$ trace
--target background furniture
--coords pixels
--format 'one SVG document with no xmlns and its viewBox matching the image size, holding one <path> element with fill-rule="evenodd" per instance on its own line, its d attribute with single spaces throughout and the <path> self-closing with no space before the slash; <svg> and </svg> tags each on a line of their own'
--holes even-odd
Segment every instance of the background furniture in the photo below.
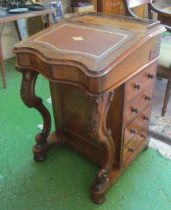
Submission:
<svg viewBox="0 0 171 210">
<path fill-rule="evenodd" d="M 97 5 L 97 10 L 98 12 L 102 12 L 106 14 L 124 15 L 125 15 L 125 9 L 124 4 L 122 0 L 98 0 Z M 136 9 L 136 13 L 140 16 L 142 17 L 144 13 L 144 7 L 139 7 L 137 8 Z"/>
<path fill-rule="evenodd" d="M 96 14 L 88 14 L 76 15 L 51 27 L 47 30 L 39 33 L 26 41 L 15 45 L 14 49 L 17 59 L 16 69 L 22 74 L 21 97 L 26 106 L 35 108 L 41 115 L 43 119 L 43 131 L 36 136 L 36 144 L 33 148 L 34 160 L 41 161 L 45 160 L 47 151 L 55 146 L 66 145 L 78 151 L 93 161 L 99 164 L 100 169 L 94 182 L 91 189 L 91 197 L 94 203 L 102 203 L 107 190 L 111 185 L 123 172 L 140 152 L 147 147 L 148 143 L 147 134 L 151 109 L 151 102 L 156 70 L 157 61 L 159 56 L 160 37 L 160 33 L 164 31 L 164 27 L 152 21 L 140 21 L 136 19 L 102 15 Z M 51 126 L 51 119 L 50 114 L 39 97 L 36 96 L 35 91 L 36 80 L 39 73 L 46 77 L 50 82 L 51 94 L 56 128 L 54 133 L 50 134 Z"/>
<path fill-rule="evenodd" d="M 79 2 L 86 3 L 84 2 L 88 3 L 93 4 L 95 9 L 96 11 L 97 9 L 97 0 L 88 0 L 86 1 L 82 0 L 84 1 L 76 0 L 71 0 L 71 5 Z"/>
<path fill-rule="evenodd" d="M 128 0 L 123 0 L 125 7 L 126 16 L 127 15 L 132 16 L 138 18 L 139 18 L 133 9 L 140 6 L 145 5 L 149 6 L 148 7 L 148 18 L 152 19 L 155 12 L 157 15 L 157 19 L 161 21 L 162 24 L 164 24 L 167 30 L 171 32 L 171 4 L 170 2 L 170 7 L 168 7 L 168 3 L 166 4 L 165 5 L 163 1 L 162 3 L 162 7 L 161 5 L 156 3 L 155 6 L 151 4 L 151 0 L 141 0 L 143 1 L 136 0 L 132 1 Z M 167 79 L 167 84 L 166 88 L 164 101 L 163 104 L 162 111 L 161 115 L 164 116 L 166 112 L 167 108 L 167 105 L 170 97 L 171 87 L 171 40 L 170 42 L 168 41 L 167 43 L 163 41 L 161 44 L 161 50 L 157 73 L 159 77 L 166 79 Z M 165 24 L 170 24 L 168 25 Z"/>
<path fill-rule="evenodd" d="M 100 12 L 107 14 L 124 15 L 124 6 L 122 0 L 98 0 L 97 5 L 97 11 Z"/>
<path fill-rule="evenodd" d="M 153 2 L 152 6 L 157 14 L 158 14 L 158 18 L 161 22 L 161 23 L 165 24 L 168 30 L 171 29 L 171 1 L 169 0 L 154 0 L 151 2 Z"/>
<path fill-rule="evenodd" d="M 54 8 L 45 8 L 45 9 L 38 11 L 29 11 L 25 13 L 15 14 L 7 14 L 0 16 L 0 24 L 2 24 L 2 27 L 0 35 L 0 59 L 1 69 L 3 85 L 4 89 L 6 86 L 6 80 L 5 71 L 5 67 L 3 59 L 3 52 L 1 42 L 2 42 L 1 38 L 3 30 L 4 25 L 8 22 L 20 20 L 18 19 L 24 19 L 38 16 L 42 16 L 46 18 L 47 20 L 47 28 L 50 24 L 51 26 L 52 21 L 51 14 L 55 12 Z M 19 37 L 20 41 L 21 39 L 20 34 Z M 19 32 L 18 33 L 19 35 L 20 33 Z"/>
</svg>

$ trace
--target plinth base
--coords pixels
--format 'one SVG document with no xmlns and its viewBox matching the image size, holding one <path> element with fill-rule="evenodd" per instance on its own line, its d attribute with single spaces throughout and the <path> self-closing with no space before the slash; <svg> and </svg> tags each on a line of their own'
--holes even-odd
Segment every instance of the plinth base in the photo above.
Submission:
<svg viewBox="0 0 171 210">
<path fill-rule="evenodd" d="M 43 162 L 46 158 L 47 153 L 50 149 L 54 149 L 60 146 L 64 146 L 64 145 L 73 149 L 82 154 L 92 161 L 96 163 L 101 167 L 102 163 L 101 158 L 103 150 L 100 147 L 90 144 L 90 142 L 80 139 L 76 137 L 71 137 L 71 135 L 62 133 L 57 134 L 54 132 L 49 135 L 47 142 L 47 144 L 42 146 L 43 147 L 37 147 L 37 145 L 33 146 L 33 152 L 34 160 L 38 162 Z M 120 168 L 113 167 L 108 176 L 108 179 L 98 185 L 97 181 L 97 177 L 95 180 L 90 189 L 91 193 L 90 197 L 93 202 L 97 204 L 102 204 L 105 200 L 105 196 L 107 191 L 113 183 L 117 181 L 117 180 L 127 168 L 133 160 L 142 150 L 146 150 L 148 144 L 141 144 L 137 149 L 137 151 L 134 156 L 133 154 L 127 163 L 125 164 Z M 80 145 L 84 145 L 81 148 Z M 96 155 L 96 159 L 94 158 Z"/>
</svg>

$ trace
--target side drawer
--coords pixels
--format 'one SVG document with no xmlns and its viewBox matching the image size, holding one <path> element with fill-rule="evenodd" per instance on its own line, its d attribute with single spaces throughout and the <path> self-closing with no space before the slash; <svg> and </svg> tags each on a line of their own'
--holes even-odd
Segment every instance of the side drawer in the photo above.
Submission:
<svg viewBox="0 0 171 210">
<path fill-rule="evenodd" d="M 151 104 L 152 97 L 153 91 L 153 87 L 149 86 L 148 89 L 145 90 L 138 95 L 134 99 L 130 101 L 125 104 L 124 113 L 124 124 L 126 124 L 128 123 L 137 117 L 142 111 L 143 110 L 148 106 Z"/>
<path fill-rule="evenodd" d="M 156 63 L 154 63 L 148 67 L 140 73 L 131 79 L 126 83 L 126 90 L 125 101 L 129 101 L 130 100 L 136 96 L 142 91 L 147 88 L 147 86 L 151 85 L 151 87 L 152 87 L 155 80 L 156 74 Z"/>
<path fill-rule="evenodd" d="M 136 135 L 127 145 L 126 144 L 123 150 L 123 159 L 122 159 L 124 164 L 126 164 L 128 162 L 138 153 L 137 150 L 138 147 L 143 144 L 147 144 L 147 139 L 148 127 L 144 127 L 139 134 L 140 135 Z"/>
<path fill-rule="evenodd" d="M 129 124 L 124 130 L 124 145 L 126 145 L 132 138 L 136 138 L 135 137 L 140 135 L 142 128 L 147 129 L 148 129 L 150 117 L 151 109 L 151 104 L 149 107 L 145 109 L 142 113 L 140 113 L 138 117 Z"/>
</svg>

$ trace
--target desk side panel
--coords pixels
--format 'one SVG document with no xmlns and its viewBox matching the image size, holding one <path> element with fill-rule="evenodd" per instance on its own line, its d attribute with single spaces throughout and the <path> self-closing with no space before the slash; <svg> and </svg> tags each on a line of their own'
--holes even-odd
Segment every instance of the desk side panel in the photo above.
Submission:
<svg viewBox="0 0 171 210">
<path fill-rule="evenodd" d="M 54 115 L 56 130 L 56 135 L 61 132 L 65 134 L 65 136 L 70 136 L 65 142 L 65 144 L 70 146 L 81 153 L 88 157 L 88 158 L 102 166 L 105 160 L 106 152 L 103 145 L 100 142 L 100 140 L 96 134 L 96 127 L 99 119 L 96 115 L 97 104 L 95 103 L 94 98 L 88 95 L 80 88 L 72 85 L 50 82 L 52 100 Z"/>
</svg>

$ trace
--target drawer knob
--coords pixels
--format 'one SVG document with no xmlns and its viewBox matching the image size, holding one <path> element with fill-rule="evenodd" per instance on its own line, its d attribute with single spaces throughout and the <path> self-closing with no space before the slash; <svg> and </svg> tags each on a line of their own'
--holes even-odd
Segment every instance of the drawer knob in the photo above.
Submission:
<svg viewBox="0 0 171 210">
<path fill-rule="evenodd" d="M 143 117 L 144 120 L 149 121 L 149 117 L 145 115 Z"/>
<path fill-rule="evenodd" d="M 131 111 L 137 113 L 138 113 L 139 110 L 135 107 L 132 107 Z"/>
<path fill-rule="evenodd" d="M 150 102 L 152 98 L 148 95 L 146 95 L 145 97 L 145 101 L 146 100 Z"/>
<path fill-rule="evenodd" d="M 134 152 L 135 151 L 135 147 L 132 146 L 128 148 L 129 153 L 130 152 Z"/>
<path fill-rule="evenodd" d="M 148 73 L 148 76 L 146 76 L 150 79 L 154 79 L 154 74 L 152 73 Z"/>
<path fill-rule="evenodd" d="M 135 83 L 134 86 L 135 89 L 139 90 L 141 88 L 141 84 L 139 83 Z"/>
<path fill-rule="evenodd" d="M 135 134 L 137 133 L 137 130 L 135 128 L 131 128 L 130 131 L 130 133 Z"/>
<path fill-rule="evenodd" d="M 141 134 L 140 136 L 141 138 L 145 138 L 147 136 L 145 134 Z"/>
</svg>

